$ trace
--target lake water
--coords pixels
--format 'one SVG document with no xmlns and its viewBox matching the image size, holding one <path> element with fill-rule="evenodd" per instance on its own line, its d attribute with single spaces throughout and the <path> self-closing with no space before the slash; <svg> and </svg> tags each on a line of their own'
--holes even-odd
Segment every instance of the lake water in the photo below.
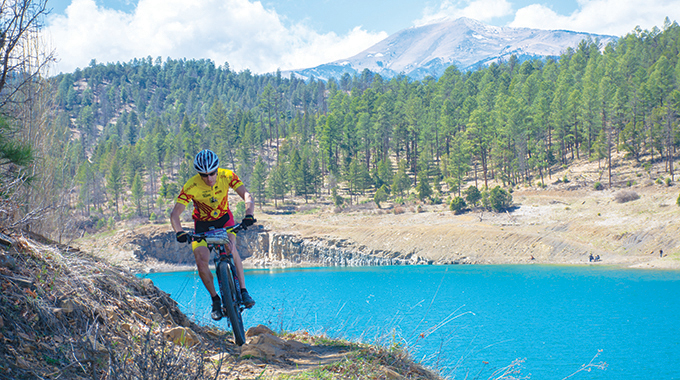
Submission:
<svg viewBox="0 0 680 380">
<path fill-rule="evenodd" d="M 246 328 L 262 323 L 277 331 L 306 330 L 335 337 L 387 344 L 401 340 L 417 360 L 452 378 L 488 379 L 494 371 L 522 358 L 521 374 L 536 379 L 564 379 L 589 362 L 601 350 L 594 362 L 607 362 L 607 369 L 578 372 L 570 379 L 680 379 L 680 271 L 632 270 L 603 267 L 536 266 L 466 266 L 410 266 L 265 270 L 246 270 L 246 284 L 257 305 L 243 314 Z M 209 297 L 195 272 L 150 274 L 146 276 L 178 302 L 185 313 L 201 324 L 215 323 L 227 329 L 226 319 L 216 323 L 209 319 Z"/>
</svg>

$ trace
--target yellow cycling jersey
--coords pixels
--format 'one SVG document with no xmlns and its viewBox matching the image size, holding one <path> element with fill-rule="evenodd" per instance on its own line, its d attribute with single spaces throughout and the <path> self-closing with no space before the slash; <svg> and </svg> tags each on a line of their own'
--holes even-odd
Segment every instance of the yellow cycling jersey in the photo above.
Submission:
<svg viewBox="0 0 680 380">
<path fill-rule="evenodd" d="M 177 202 L 186 206 L 192 200 L 194 205 L 193 219 L 199 221 L 215 221 L 229 212 L 228 195 L 229 188 L 236 189 L 244 184 L 233 171 L 225 169 L 219 168 L 215 185 L 211 187 L 205 184 L 199 174 L 191 177 L 183 187 L 177 199 Z"/>
</svg>

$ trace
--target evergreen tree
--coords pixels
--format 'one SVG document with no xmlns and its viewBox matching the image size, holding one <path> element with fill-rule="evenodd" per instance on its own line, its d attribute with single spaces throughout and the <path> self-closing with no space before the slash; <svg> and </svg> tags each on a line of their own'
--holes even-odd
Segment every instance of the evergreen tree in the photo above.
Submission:
<svg viewBox="0 0 680 380">
<path fill-rule="evenodd" d="M 357 175 L 356 188 L 363 196 L 364 192 L 373 186 L 373 182 L 369 172 L 366 166 L 361 164 L 357 163 Z"/>
<path fill-rule="evenodd" d="M 267 177 L 267 167 L 262 157 L 263 156 L 258 156 L 258 159 L 255 165 L 251 181 L 252 183 L 252 188 L 256 198 L 259 202 L 261 208 L 266 202 L 266 195 L 265 188 Z"/>
<path fill-rule="evenodd" d="M 387 201 L 388 197 L 388 196 L 383 187 L 381 187 L 376 190 L 373 200 L 378 208 L 381 208 L 381 203 Z"/>
<path fill-rule="evenodd" d="M 315 155 L 311 155 L 310 172 L 310 184 L 312 187 L 312 192 L 316 195 L 318 195 L 320 190 L 323 186 L 323 178 L 319 162 L 318 155 L 314 154 Z"/>
<path fill-rule="evenodd" d="M 283 204 L 284 198 L 290 187 L 286 177 L 286 166 L 283 162 L 279 162 L 269 173 L 267 180 L 267 192 L 268 196 L 274 199 L 275 203 L 275 207 L 278 207 L 278 200 L 280 199 Z"/>
<path fill-rule="evenodd" d="M 123 187 L 121 171 L 120 164 L 120 158 L 118 154 L 114 155 L 114 159 L 109 172 L 106 178 L 106 186 L 114 203 L 117 217 L 119 214 L 119 200 Z"/>
<path fill-rule="evenodd" d="M 508 209 L 512 204 L 512 195 L 510 194 L 499 186 L 497 186 L 489 192 L 488 201 L 488 205 L 493 211 L 498 212 Z"/>
<path fill-rule="evenodd" d="M 84 214 L 89 216 L 90 212 L 90 206 L 93 202 L 92 185 L 92 179 L 93 175 L 90 162 L 86 160 L 81 163 L 78 169 L 76 177 L 76 183 L 80 186 L 79 197 L 79 205 L 83 208 Z"/>
<path fill-rule="evenodd" d="M 168 200 L 173 200 L 179 195 L 180 189 L 178 184 L 169 180 L 167 176 L 163 175 L 161 178 L 161 185 L 159 189 L 159 197 Z"/>
<path fill-rule="evenodd" d="M 476 206 L 482 198 L 481 193 L 478 188 L 474 186 L 471 186 L 466 189 L 464 193 L 465 195 L 465 200 L 470 204 L 474 206 Z"/>
<path fill-rule="evenodd" d="M 452 138 L 451 151 L 449 161 L 449 166 L 448 166 L 451 177 L 447 179 L 450 191 L 457 192 L 460 197 L 461 193 L 461 188 L 465 174 L 469 171 L 469 146 L 467 142 L 463 137 L 461 133 Z"/>
<path fill-rule="evenodd" d="M 22 142 L 17 138 L 17 130 L 8 121 L 5 117 L 0 116 L 0 194 L 6 196 L 4 185 L 7 181 L 11 181 L 17 171 L 7 169 L 15 165 L 21 167 L 29 165 L 34 160 L 34 153 L 32 147 L 28 144 Z"/>
<path fill-rule="evenodd" d="M 390 161 L 389 157 L 379 161 L 374 175 L 375 179 L 374 181 L 377 187 L 381 187 L 384 185 L 388 185 L 388 186 L 392 183 L 393 177 L 391 161 Z"/>
<path fill-rule="evenodd" d="M 141 207 L 144 196 L 144 190 L 143 185 L 140 174 L 138 172 L 134 178 L 132 182 L 131 192 L 132 198 L 136 207 L 137 213 L 140 216 L 142 216 L 142 212 Z"/>
<path fill-rule="evenodd" d="M 428 198 L 432 195 L 432 189 L 430 185 L 428 176 L 426 171 L 423 170 L 418 173 L 418 183 L 416 187 L 416 191 L 420 200 L 423 201 Z"/>
<path fill-rule="evenodd" d="M 465 200 L 463 200 L 460 196 L 456 196 L 456 197 L 452 199 L 450 204 L 449 206 L 450 210 L 454 212 L 457 215 L 463 213 L 467 206 Z"/>
<path fill-rule="evenodd" d="M 406 173 L 406 166 L 407 164 L 405 160 L 399 161 L 398 169 L 393 178 L 391 189 L 392 193 L 401 195 L 410 188 L 411 184 L 411 180 Z"/>
<path fill-rule="evenodd" d="M 303 161 L 297 149 L 294 149 L 291 155 L 290 160 L 288 166 L 288 178 L 290 182 L 291 187 L 295 195 L 302 196 L 307 200 L 306 174 L 303 167 Z"/>
</svg>

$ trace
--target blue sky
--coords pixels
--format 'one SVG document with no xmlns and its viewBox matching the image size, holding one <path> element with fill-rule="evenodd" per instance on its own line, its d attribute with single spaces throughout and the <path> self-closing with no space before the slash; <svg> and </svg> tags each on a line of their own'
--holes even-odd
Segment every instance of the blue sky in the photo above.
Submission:
<svg viewBox="0 0 680 380">
<path fill-rule="evenodd" d="M 622 36 L 639 26 L 645 29 L 662 26 L 665 17 L 680 21 L 680 0 L 655 0 L 643 2 L 636 0 L 554 0 L 541 2 L 526 0 L 267 0 L 260 1 L 239 0 L 49 0 L 48 7 L 53 9 L 47 20 L 47 45 L 55 50 L 59 61 L 53 73 L 73 71 L 77 67 L 86 67 L 93 58 L 100 62 L 126 62 L 134 58 L 209 58 L 219 65 L 228 62 L 231 68 L 238 71 L 248 69 L 256 73 L 311 67 L 324 63 L 353 56 L 399 30 L 448 18 L 470 17 L 491 25 L 551 29 L 561 29 Z"/>
</svg>

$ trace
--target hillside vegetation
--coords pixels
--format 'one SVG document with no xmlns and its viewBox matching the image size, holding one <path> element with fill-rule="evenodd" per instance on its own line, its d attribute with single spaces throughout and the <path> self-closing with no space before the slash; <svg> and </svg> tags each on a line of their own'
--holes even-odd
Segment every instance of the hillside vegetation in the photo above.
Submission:
<svg viewBox="0 0 680 380">
<path fill-rule="evenodd" d="M 589 40 L 553 59 L 521 62 L 515 59 L 463 74 L 451 66 L 442 77 L 415 81 L 403 76 L 387 80 L 366 70 L 359 76 L 326 82 L 282 78 L 279 74 L 253 75 L 249 71 L 233 72 L 226 63 L 219 66 L 208 60 L 137 59 L 127 63 L 92 63 L 88 67 L 51 78 L 44 96 L 54 95 L 37 149 L 39 155 L 32 168 L 43 181 L 15 201 L 16 205 L 31 203 L 43 217 L 18 222 L 58 239 L 82 229 L 93 230 L 126 218 L 164 219 L 180 185 L 193 173 L 191 159 L 198 150 L 209 147 L 220 155 L 223 167 L 235 169 L 261 204 L 278 207 L 293 195 L 312 202 L 330 194 L 335 204 L 355 204 L 360 198 L 392 203 L 460 204 L 472 184 L 482 194 L 501 196 L 499 211 L 509 205 L 506 193 L 491 193 L 498 186 L 507 192 L 520 186 L 538 189 L 553 181 L 552 174 L 583 160 L 597 162 L 601 174 L 598 186 L 615 189 L 630 184 L 618 181 L 611 158 L 618 153 L 650 175 L 653 164 L 664 168 L 658 179 L 674 183 L 678 143 L 680 25 L 667 20 L 662 29 L 636 30 L 606 47 Z"/>
</svg>

